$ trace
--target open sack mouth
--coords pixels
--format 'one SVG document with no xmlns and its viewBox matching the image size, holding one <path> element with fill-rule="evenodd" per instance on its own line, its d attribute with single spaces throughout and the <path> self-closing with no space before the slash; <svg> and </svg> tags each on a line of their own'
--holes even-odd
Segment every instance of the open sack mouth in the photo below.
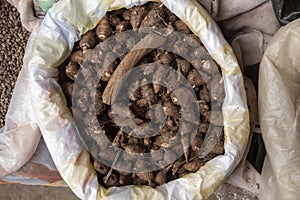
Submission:
<svg viewBox="0 0 300 200">
<path fill-rule="evenodd" d="M 184 191 L 194 191 L 198 198 L 209 196 L 238 163 L 246 146 L 249 132 L 249 120 L 241 71 L 232 50 L 219 31 L 218 27 L 196 1 L 166 1 L 162 3 L 118 2 L 88 2 L 78 8 L 78 3 L 59 1 L 48 12 L 36 35 L 30 58 L 29 89 L 30 97 L 42 135 L 58 170 L 69 187 L 79 196 L 86 198 L 97 195 L 108 196 L 121 194 L 116 189 L 137 196 L 136 190 L 142 190 L 137 194 L 148 195 L 168 196 L 170 191 L 175 195 L 176 191 L 173 187 L 179 187 Z M 150 185 L 147 191 L 137 185 Z M 195 198 L 194 194 L 185 192 L 190 198 Z M 193 184 L 183 184 L 187 181 Z M 123 187 L 109 187 L 127 185 Z"/>
<path fill-rule="evenodd" d="M 82 36 L 61 71 L 67 77 L 61 76 L 61 83 L 83 142 L 93 157 L 93 163 L 98 175 L 98 182 L 107 187 L 129 185 L 149 185 L 154 187 L 196 171 L 208 161 L 219 155 L 224 154 L 224 140 L 222 106 L 225 94 L 220 69 L 214 61 L 198 38 L 191 32 L 189 28 L 162 4 L 156 3 L 149 3 L 145 5 L 108 12 L 95 28 Z"/>
</svg>

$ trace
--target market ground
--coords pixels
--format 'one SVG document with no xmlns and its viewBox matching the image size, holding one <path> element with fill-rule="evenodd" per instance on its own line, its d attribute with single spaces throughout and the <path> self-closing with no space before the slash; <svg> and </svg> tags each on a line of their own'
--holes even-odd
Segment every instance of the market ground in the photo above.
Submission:
<svg viewBox="0 0 300 200">
<path fill-rule="evenodd" d="M 62 200 L 78 200 L 78 198 L 72 193 L 70 189 L 66 188 L 47 187 L 43 186 L 35 186 L 13 185 L 0 185 L 0 200 Z M 209 200 L 256 200 L 258 199 L 248 194 L 241 190 L 231 186 L 227 184 L 223 184 L 214 194 Z"/>
<path fill-rule="evenodd" d="M 78 200 L 78 198 L 74 195 L 70 189 L 66 188 L 47 187 L 43 186 L 35 186 L 13 185 L 0 185 L 0 200 L 62 200 L 60 199 L 67 200 Z"/>
</svg>

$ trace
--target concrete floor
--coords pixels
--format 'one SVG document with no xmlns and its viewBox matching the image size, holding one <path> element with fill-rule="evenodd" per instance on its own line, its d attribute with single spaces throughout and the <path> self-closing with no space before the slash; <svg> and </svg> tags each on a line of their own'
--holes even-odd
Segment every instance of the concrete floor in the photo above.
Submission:
<svg viewBox="0 0 300 200">
<path fill-rule="evenodd" d="M 78 200 L 78 198 L 73 194 L 71 190 L 67 188 L 55 187 L 36 186 L 16 185 L 0 185 L 0 200 L 62 200 Z M 222 184 L 219 188 L 208 200 L 257 200 L 257 198 L 246 192 L 227 184 Z"/>
<path fill-rule="evenodd" d="M 70 189 L 66 188 L 47 187 L 45 186 L 36 186 L 14 185 L 0 185 L 0 200 L 62 200 L 78 200 L 78 198 L 74 195 Z"/>
</svg>

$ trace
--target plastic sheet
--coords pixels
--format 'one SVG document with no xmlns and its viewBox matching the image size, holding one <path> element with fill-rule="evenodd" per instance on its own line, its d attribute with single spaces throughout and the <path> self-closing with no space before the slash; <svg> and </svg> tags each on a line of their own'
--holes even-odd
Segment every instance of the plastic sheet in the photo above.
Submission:
<svg viewBox="0 0 300 200">
<path fill-rule="evenodd" d="M 148 1 L 99 1 L 91 0 L 83 2 L 78 0 L 72 1 L 60 1 L 50 10 L 28 46 L 34 47 L 27 50 L 26 64 L 28 85 L 25 90 L 30 97 L 27 108 L 34 112 L 34 119 L 26 119 L 37 122 L 39 128 L 55 164 L 63 179 L 76 195 L 82 199 L 120 199 L 125 197 L 129 199 L 173 199 L 177 198 L 184 199 L 198 199 L 207 198 L 232 171 L 238 164 L 247 145 L 249 133 L 249 118 L 242 75 L 232 50 L 223 37 L 217 26 L 202 7 L 195 1 L 180 1 L 169 0 L 163 1 L 164 5 L 173 12 L 190 27 L 193 32 L 198 35 L 209 52 L 222 69 L 224 84 L 226 95 L 223 107 L 225 142 L 225 155 L 219 156 L 208 162 L 197 172 L 158 187 L 154 189 L 146 186 L 137 186 L 115 187 L 107 189 L 98 185 L 96 173 L 90 162 L 89 153 L 84 149 L 78 136 L 77 129 L 70 112 L 66 106 L 66 102 L 61 89 L 56 81 L 58 76 L 58 66 L 67 58 L 71 51 L 75 41 L 79 40 L 80 35 L 95 27 L 107 11 L 146 3 Z M 28 147 L 23 144 L 23 148 Z M 30 158 L 29 154 L 26 159 Z"/>
<path fill-rule="evenodd" d="M 14 91 L 8 111 L 6 117 L 6 125 L 0 131 L 0 177 L 2 177 L 17 170 L 23 166 L 30 158 L 34 153 L 36 149 L 40 139 L 40 131 L 37 124 L 35 119 L 34 112 L 31 105 L 29 92 L 27 91 L 28 87 L 28 72 L 29 52 L 31 51 L 33 39 L 35 36 L 34 32 L 29 39 L 24 58 L 24 67 L 21 71 L 14 89 Z"/>
<path fill-rule="evenodd" d="M 260 123 L 263 137 L 268 155 L 265 160 L 262 173 L 262 178 L 260 194 L 260 199 L 298 199 L 300 195 L 300 138 L 300 65 L 300 48 L 299 44 L 300 40 L 300 20 L 298 19 L 279 30 L 275 35 L 267 48 L 260 66 L 259 81 L 259 107 Z"/>
</svg>

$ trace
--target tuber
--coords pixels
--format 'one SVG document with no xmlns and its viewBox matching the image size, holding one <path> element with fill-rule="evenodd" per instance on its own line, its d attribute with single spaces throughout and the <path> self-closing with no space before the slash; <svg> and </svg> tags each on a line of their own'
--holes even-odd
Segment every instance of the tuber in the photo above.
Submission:
<svg viewBox="0 0 300 200">
<path fill-rule="evenodd" d="M 104 41 L 106 39 L 111 35 L 112 31 L 111 25 L 110 24 L 106 16 L 102 18 L 98 24 L 96 28 L 96 32 L 97 36 L 98 37 L 100 41 Z"/>
<path fill-rule="evenodd" d="M 204 161 L 201 159 L 196 159 L 183 165 L 183 169 L 184 168 L 188 171 L 192 173 L 196 172 L 200 167 L 204 165 Z"/>
<path fill-rule="evenodd" d="M 147 11 L 145 7 L 146 6 L 136 6 L 138 7 L 133 7 L 131 10 L 130 22 L 132 26 L 133 30 L 137 30 L 137 27 L 138 29 L 140 25 L 143 18 L 147 15 Z"/>
<path fill-rule="evenodd" d="M 192 69 L 189 73 L 188 72 L 187 79 L 190 85 L 194 88 L 199 86 L 203 84 L 204 82 L 201 75 L 196 69 Z"/>
<path fill-rule="evenodd" d="M 88 31 L 87 33 L 83 35 L 79 43 L 80 47 L 83 51 L 84 54 L 87 49 L 92 49 L 96 46 L 97 42 L 97 37 L 95 32 L 93 31 Z"/>
<path fill-rule="evenodd" d="M 189 34 L 190 32 L 190 30 L 186 24 L 180 20 L 176 21 L 174 23 L 176 30 L 185 34 Z"/>
<path fill-rule="evenodd" d="M 162 6 L 156 6 L 158 7 L 154 7 L 147 13 L 146 17 L 142 20 L 140 27 L 162 27 L 163 23 L 164 14 L 164 10 Z"/>
<path fill-rule="evenodd" d="M 67 64 L 66 68 L 66 72 L 67 78 L 68 76 L 71 80 L 75 80 L 77 78 L 78 74 L 79 67 L 77 63 L 71 61 Z"/>
</svg>

